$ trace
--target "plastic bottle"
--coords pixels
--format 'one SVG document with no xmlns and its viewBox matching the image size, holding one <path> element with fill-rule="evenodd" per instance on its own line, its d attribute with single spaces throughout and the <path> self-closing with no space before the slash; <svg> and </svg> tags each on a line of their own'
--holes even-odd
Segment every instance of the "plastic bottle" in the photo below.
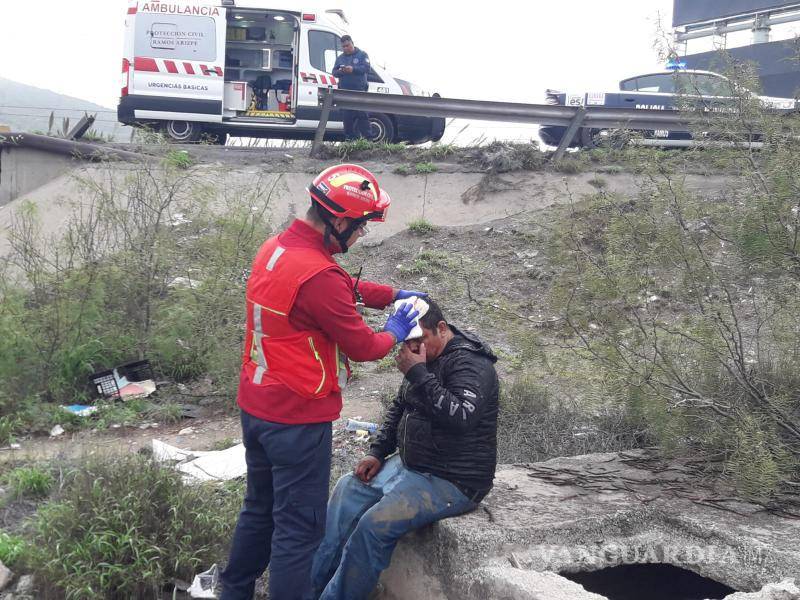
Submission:
<svg viewBox="0 0 800 600">
<path fill-rule="evenodd" d="M 348 419 L 346 426 L 346 430 L 351 431 L 365 430 L 372 434 L 376 432 L 379 426 L 375 423 L 363 421 L 359 421 L 354 419 Z"/>
</svg>

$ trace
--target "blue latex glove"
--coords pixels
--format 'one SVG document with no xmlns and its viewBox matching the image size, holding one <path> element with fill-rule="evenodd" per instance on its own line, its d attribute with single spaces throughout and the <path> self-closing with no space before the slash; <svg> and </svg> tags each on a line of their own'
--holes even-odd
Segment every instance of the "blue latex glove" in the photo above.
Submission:
<svg viewBox="0 0 800 600">
<path fill-rule="evenodd" d="M 394 299 L 395 300 L 407 299 L 413 296 L 421 298 L 425 298 L 429 295 L 427 293 L 419 291 L 405 290 L 399 289 Z"/>
<path fill-rule="evenodd" d="M 418 315 L 418 311 L 413 309 L 412 303 L 403 303 L 393 314 L 389 316 L 385 325 L 383 331 L 389 332 L 393 334 L 397 342 L 403 342 L 415 325 L 415 319 Z"/>
</svg>

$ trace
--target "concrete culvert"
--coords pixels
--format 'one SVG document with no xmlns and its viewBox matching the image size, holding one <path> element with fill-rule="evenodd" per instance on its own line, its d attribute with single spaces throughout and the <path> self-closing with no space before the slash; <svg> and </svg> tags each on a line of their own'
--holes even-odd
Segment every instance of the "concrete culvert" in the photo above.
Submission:
<svg viewBox="0 0 800 600">
<path fill-rule="evenodd" d="M 561 573 L 562 576 L 582 585 L 586 590 L 604 596 L 610 600 L 639 600 L 645 596 L 650 600 L 711 600 L 722 599 L 736 591 L 728 586 L 690 571 L 667 564 L 642 564 L 624 565 L 581 573 Z"/>
</svg>

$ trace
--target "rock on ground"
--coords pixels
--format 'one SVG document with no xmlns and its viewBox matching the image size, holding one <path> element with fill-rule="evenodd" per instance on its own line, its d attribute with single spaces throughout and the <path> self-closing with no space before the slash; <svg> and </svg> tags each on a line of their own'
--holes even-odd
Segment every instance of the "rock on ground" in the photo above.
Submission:
<svg viewBox="0 0 800 600">
<path fill-rule="evenodd" d="M 555 573 L 546 571 L 540 572 L 519 569 L 512 567 L 495 566 L 482 569 L 476 576 L 471 587 L 476 592 L 486 594 L 482 597 L 500 600 L 606 600 L 606 597 L 587 591 L 579 584 L 571 581 Z"/>
<path fill-rule="evenodd" d="M 8 586 L 12 580 L 14 576 L 13 572 L 0 561 L 0 591 L 5 590 Z"/>
<path fill-rule="evenodd" d="M 756 592 L 750 593 L 739 592 L 726 596 L 724 600 L 800 600 L 800 591 L 793 578 L 788 578 L 778 583 L 774 583 L 766 585 L 760 590 Z"/>
<path fill-rule="evenodd" d="M 690 461 L 665 463 L 653 453 L 644 450 L 558 458 L 540 463 L 499 467 L 493 490 L 476 511 L 440 522 L 407 536 L 399 543 L 390 567 L 382 574 L 383 598 L 417 598 L 421 600 L 460 600 L 492 598 L 533 599 L 537 584 L 565 583 L 535 573 L 592 571 L 625 564 L 664 563 L 683 568 L 742 591 L 751 592 L 800 573 L 800 521 L 767 512 L 764 507 L 732 500 L 729 491 L 709 488 L 696 478 Z M 515 588 L 522 572 L 531 572 L 529 593 Z"/>
</svg>

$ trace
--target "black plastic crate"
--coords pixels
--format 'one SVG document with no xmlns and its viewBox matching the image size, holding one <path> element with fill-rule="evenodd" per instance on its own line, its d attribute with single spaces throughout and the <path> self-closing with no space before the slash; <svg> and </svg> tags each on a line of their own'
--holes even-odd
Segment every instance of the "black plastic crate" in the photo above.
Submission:
<svg viewBox="0 0 800 600">
<path fill-rule="evenodd" d="M 118 367 L 117 370 L 121 377 L 126 377 L 131 382 L 137 382 L 154 379 L 152 367 L 149 361 L 146 359 L 125 364 Z"/>
<path fill-rule="evenodd" d="M 93 388 L 99 396 L 110 398 L 120 398 L 120 390 L 114 372 L 116 370 L 118 377 L 127 379 L 130 382 L 141 382 L 149 379 L 153 379 L 153 372 L 152 367 L 148 360 L 141 360 L 124 364 L 113 369 L 96 372 L 89 376 Z"/>
<path fill-rule="evenodd" d="M 113 370 L 107 370 L 105 371 L 97 372 L 89 376 L 89 378 L 93 386 L 93 388 L 99 396 L 106 397 L 119 397 L 120 393 Z"/>
</svg>

